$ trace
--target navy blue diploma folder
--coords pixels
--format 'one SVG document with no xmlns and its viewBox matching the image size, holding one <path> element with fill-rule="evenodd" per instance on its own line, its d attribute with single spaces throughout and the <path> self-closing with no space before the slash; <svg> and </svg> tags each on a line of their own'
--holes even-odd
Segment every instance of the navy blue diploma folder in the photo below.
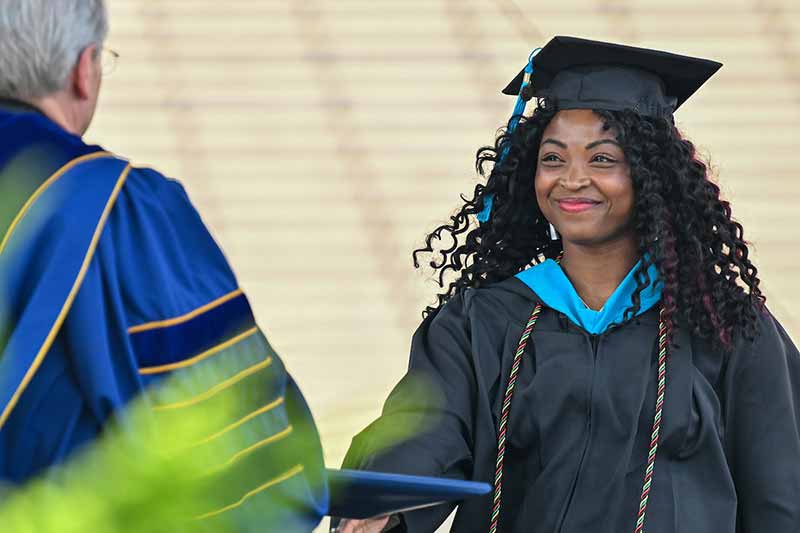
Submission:
<svg viewBox="0 0 800 533">
<path fill-rule="evenodd" d="M 439 478 L 341 469 L 337 470 L 329 469 L 327 473 L 331 499 L 329 513 L 332 517 L 361 519 L 386 515 L 434 505 L 448 501 L 461 500 L 468 497 L 487 494 L 492 489 L 489 484 L 476 482 Z"/>
</svg>

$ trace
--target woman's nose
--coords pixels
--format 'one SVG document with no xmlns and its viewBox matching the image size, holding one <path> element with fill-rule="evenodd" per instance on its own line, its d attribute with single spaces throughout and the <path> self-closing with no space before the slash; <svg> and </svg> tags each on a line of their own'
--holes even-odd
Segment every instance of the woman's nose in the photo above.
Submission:
<svg viewBox="0 0 800 533">
<path fill-rule="evenodd" d="M 571 164 L 562 177 L 562 186 L 571 190 L 577 190 L 587 186 L 590 182 L 589 172 L 583 165 L 577 164 Z"/>
</svg>

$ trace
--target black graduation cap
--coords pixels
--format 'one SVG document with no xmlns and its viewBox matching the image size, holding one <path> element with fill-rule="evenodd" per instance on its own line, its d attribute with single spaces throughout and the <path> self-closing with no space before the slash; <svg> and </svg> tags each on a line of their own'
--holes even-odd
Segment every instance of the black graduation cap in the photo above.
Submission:
<svg viewBox="0 0 800 533">
<path fill-rule="evenodd" d="M 523 92 L 523 98 L 527 100 L 534 96 L 553 99 L 557 109 L 592 109 L 615 110 L 632 109 L 646 116 L 669 116 L 718 70 L 723 64 L 710 60 L 690 57 L 654 50 L 564 36 L 556 36 L 534 56 L 530 84 Z M 519 95 L 526 74 L 524 69 L 502 92 L 509 95 Z"/>
<path fill-rule="evenodd" d="M 549 99 L 557 110 L 571 109 L 620 110 L 631 109 L 645 116 L 671 118 L 674 111 L 702 86 L 723 65 L 715 61 L 679 55 L 661 51 L 565 36 L 556 36 L 540 50 L 531 54 L 528 64 L 502 92 L 506 94 L 518 96 L 512 118 L 509 122 L 508 133 L 513 133 L 525 108 L 525 103 L 534 96 Z M 483 209 L 476 214 L 478 221 L 485 223 L 491 218 L 494 195 L 488 194 L 483 200 Z M 500 155 L 501 161 L 508 152 L 508 144 Z"/>
</svg>

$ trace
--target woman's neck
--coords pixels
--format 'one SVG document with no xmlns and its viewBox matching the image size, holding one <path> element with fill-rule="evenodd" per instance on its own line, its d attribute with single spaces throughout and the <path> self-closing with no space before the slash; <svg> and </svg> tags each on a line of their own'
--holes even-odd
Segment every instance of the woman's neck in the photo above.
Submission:
<svg viewBox="0 0 800 533">
<path fill-rule="evenodd" d="M 628 274 L 640 258 L 637 245 L 634 238 L 620 240 L 597 246 L 587 246 L 564 242 L 564 253 L 561 262 L 562 268 L 583 301 L 590 309 L 600 310 L 622 281 Z"/>
</svg>

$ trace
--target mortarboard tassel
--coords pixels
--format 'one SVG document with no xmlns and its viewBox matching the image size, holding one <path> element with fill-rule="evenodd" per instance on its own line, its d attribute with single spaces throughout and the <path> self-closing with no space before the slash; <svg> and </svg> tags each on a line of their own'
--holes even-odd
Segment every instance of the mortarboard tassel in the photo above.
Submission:
<svg viewBox="0 0 800 533">
<path fill-rule="evenodd" d="M 508 127 L 507 133 L 512 134 L 515 130 L 524 112 L 527 102 L 532 96 L 529 91 L 529 87 L 534 66 L 534 57 L 542 48 L 537 48 L 531 52 L 528 63 L 524 71 L 524 76 L 516 102 L 511 120 Z M 484 208 L 476 215 L 479 222 L 484 223 L 488 221 L 491 215 L 493 204 L 494 194 L 487 194 L 484 198 Z M 508 153 L 510 146 L 507 142 L 499 157 L 498 164 L 504 160 Z"/>
</svg>

